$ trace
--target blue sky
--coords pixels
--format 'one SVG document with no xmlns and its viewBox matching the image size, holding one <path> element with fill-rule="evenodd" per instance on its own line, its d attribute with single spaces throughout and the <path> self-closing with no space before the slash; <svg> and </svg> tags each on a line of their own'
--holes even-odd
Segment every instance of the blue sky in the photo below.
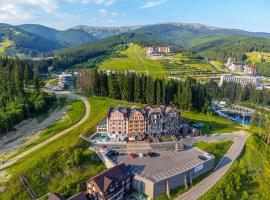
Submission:
<svg viewBox="0 0 270 200">
<path fill-rule="evenodd" d="M 76 25 L 112 26 L 131 25 L 137 25 L 152 24 L 166 22 L 185 22 L 200 23 L 219 27 L 230 28 L 237 28 L 252 31 L 270 32 L 270 0 L 0 0 L 0 22 L 13 24 L 32 23 L 37 23 L 60 29 L 70 28 Z"/>
</svg>

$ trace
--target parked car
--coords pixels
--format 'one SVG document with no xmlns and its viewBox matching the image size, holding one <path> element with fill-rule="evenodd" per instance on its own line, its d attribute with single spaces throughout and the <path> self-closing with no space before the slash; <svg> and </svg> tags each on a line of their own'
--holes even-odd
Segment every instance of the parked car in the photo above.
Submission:
<svg viewBox="0 0 270 200">
<path fill-rule="evenodd" d="M 109 150 L 108 155 L 114 156 L 118 156 L 119 154 L 120 153 L 116 150 Z"/>
<path fill-rule="evenodd" d="M 212 158 L 212 155 L 208 153 L 204 153 L 204 156 L 209 159 Z"/>
<path fill-rule="evenodd" d="M 148 152 L 148 156 L 151 157 L 157 157 L 161 155 L 155 152 Z"/>
<path fill-rule="evenodd" d="M 199 155 L 198 158 L 204 161 L 208 159 L 204 156 L 203 155 Z"/>
<path fill-rule="evenodd" d="M 129 154 L 131 159 L 135 159 L 136 158 L 136 154 L 134 152 L 130 152 Z"/>
<path fill-rule="evenodd" d="M 140 158 L 141 158 L 145 157 L 145 154 L 144 153 L 140 153 L 138 154 Z"/>
</svg>

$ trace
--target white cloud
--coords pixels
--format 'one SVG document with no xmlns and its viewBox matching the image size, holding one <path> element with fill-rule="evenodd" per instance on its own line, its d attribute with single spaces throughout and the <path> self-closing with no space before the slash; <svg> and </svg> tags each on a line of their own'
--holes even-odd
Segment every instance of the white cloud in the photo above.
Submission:
<svg viewBox="0 0 270 200">
<path fill-rule="evenodd" d="M 107 16 L 108 14 L 107 10 L 103 9 L 99 9 L 99 13 L 104 16 Z"/>
<path fill-rule="evenodd" d="M 146 2 L 143 6 L 139 7 L 139 9 L 143 9 L 155 7 L 160 5 L 166 2 L 166 0 L 155 1 L 153 0 L 151 1 Z"/>
<path fill-rule="evenodd" d="M 94 3 L 98 4 L 111 5 L 115 3 L 116 2 L 118 1 L 116 0 L 66 0 L 69 2 L 75 2 L 85 4 Z"/>
<path fill-rule="evenodd" d="M 118 13 L 116 12 L 112 12 L 111 15 L 114 16 L 118 16 Z"/>
<path fill-rule="evenodd" d="M 73 26 L 74 24 L 87 22 L 85 17 L 80 15 L 80 13 L 76 14 L 72 14 L 69 12 L 64 12 L 59 9 L 61 5 L 65 3 L 88 4 L 97 4 L 101 6 L 108 6 L 113 4 L 119 0 L 0 0 L 0 22 L 3 23 L 13 24 L 34 23 L 42 24 L 56 27 L 57 28 L 61 28 Z M 104 16 L 117 16 L 117 13 L 110 13 L 105 9 L 101 9 L 96 11 L 99 12 Z M 103 22 L 114 22 L 110 19 L 107 19 Z"/>
</svg>

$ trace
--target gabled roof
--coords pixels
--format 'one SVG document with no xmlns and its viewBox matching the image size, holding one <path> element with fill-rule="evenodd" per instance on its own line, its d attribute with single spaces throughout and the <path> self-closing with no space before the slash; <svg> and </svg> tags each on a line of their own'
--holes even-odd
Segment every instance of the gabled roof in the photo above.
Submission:
<svg viewBox="0 0 270 200">
<path fill-rule="evenodd" d="M 138 108 L 134 106 L 130 108 L 128 108 L 128 117 L 130 117 L 133 113 L 138 112 L 140 112 L 144 117 L 145 113 L 145 110 L 141 108 Z"/>
<path fill-rule="evenodd" d="M 59 194 L 55 193 L 51 193 L 48 195 L 48 199 L 46 200 L 67 200 Z"/>
<path fill-rule="evenodd" d="M 106 170 L 98 175 L 89 180 L 90 181 L 94 181 L 99 188 L 99 189 L 102 193 L 106 193 L 110 185 L 113 181 L 119 181 L 123 180 L 132 176 L 127 167 L 124 163 L 122 163 Z"/>
<path fill-rule="evenodd" d="M 79 193 L 74 195 L 68 198 L 67 200 L 88 200 L 88 198 L 87 198 L 85 193 L 81 192 Z"/>
<path fill-rule="evenodd" d="M 121 107 L 123 106 L 118 105 L 118 106 L 113 108 L 113 107 L 110 108 L 108 112 L 107 117 L 110 117 L 110 114 L 113 112 L 117 111 L 123 113 L 124 116 L 127 117 L 127 111 L 128 113 L 127 108 Z"/>
</svg>

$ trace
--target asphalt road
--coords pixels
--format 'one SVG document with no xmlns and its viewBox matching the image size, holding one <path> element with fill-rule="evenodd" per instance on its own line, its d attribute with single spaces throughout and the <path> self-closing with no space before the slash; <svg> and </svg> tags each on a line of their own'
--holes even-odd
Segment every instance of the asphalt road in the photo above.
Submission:
<svg viewBox="0 0 270 200">
<path fill-rule="evenodd" d="M 176 198 L 176 200 L 195 200 L 197 199 L 205 193 L 217 183 L 225 174 L 229 169 L 232 164 L 238 157 L 242 151 L 249 136 L 248 132 L 243 131 L 239 131 L 232 134 L 223 134 L 219 136 L 214 136 L 208 137 L 198 138 L 199 141 L 214 141 L 222 139 L 226 139 L 233 138 L 235 142 L 234 143 L 229 150 L 223 157 L 217 165 L 214 170 L 214 172 L 204 179 L 199 183 L 193 187 L 183 194 Z"/>
<path fill-rule="evenodd" d="M 1 164 L 0 165 L 0 170 L 4 169 L 9 166 L 13 165 L 15 163 L 20 159 L 25 156 L 33 152 L 51 142 L 62 136 L 70 131 L 84 123 L 88 118 L 90 114 L 90 105 L 86 97 L 80 95 L 74 94 L 67 92 L 54 92 L 59 96 L 66 96 L 67 98 L 76 99 L 82 100 L 84 104 L 86 109 L 84 117 L 76 124 L 60 132 L 46 140 L 33 147 L 22 153 L 8 160 Z"/>
</svg>

